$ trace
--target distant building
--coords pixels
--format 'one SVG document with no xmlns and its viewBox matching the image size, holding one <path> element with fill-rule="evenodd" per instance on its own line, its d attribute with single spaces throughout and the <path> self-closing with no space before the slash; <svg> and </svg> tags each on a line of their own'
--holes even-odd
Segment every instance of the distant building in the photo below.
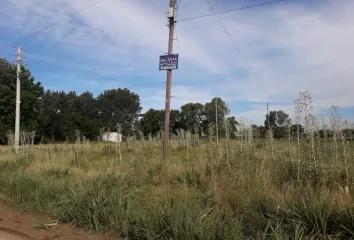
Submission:
<svg viewBox="0 0 354 240">
<path fill-rule="evenodd" d="M 102 141 L 105 142 L 122 142 L 122 134 L 118 134 L 117 132 L 107 132 L 102 135 Z"/>
</svg>

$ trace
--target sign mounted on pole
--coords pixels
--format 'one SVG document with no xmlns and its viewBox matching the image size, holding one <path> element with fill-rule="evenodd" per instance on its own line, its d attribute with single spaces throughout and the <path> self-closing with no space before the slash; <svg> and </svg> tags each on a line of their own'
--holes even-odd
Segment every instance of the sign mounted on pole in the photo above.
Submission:
<svg viewBox="0 0 354 240">
<path fill-rule="evenodd" d="M 160 56 L 159 66 L 159 70 L 169 70 L 178 69 L 178 54 L 169 54 L 171 55 L 166 55 Z"/>
</svg>

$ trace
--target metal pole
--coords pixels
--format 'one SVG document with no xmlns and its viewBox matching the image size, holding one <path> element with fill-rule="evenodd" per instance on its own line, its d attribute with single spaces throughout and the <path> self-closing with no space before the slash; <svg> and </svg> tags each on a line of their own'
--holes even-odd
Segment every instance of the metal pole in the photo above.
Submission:
<svg viewBox="0 0 354 240">
<path fill-rule="evenodd" d="M 168 159 L 168 149 L 169 135 L 170 113 L 171 90 L 172 82 L 172 70 L 168 68 L 167 73 L 166 90 L 165 111 L 164 135 L 163 146 L 163 160 L 165 164 L 167 163 Z M 168 53 L 169 55 L 173 53 L 174 29 L 175 20 L 174 19 L 174 13 L 176 2 L 176 0 L 170 0 L 170 6 L 173 10 L 173 16 L 169 18 L 169 32 L 168 49 Z"/>
<path fill-rule="evenodd" d="M 267 101 L 267 121 L 268 129 L 270 129 L 270 122 L 269 109 L 269 105 Z"/>
<path fill-rule="evenodd" d="M 16 109 L 15 128 L 15 146 L 16 152 L 19 148 L 19 142 L 20 124 L 20 81 L 21 63 L 21 49 L 22 48 L 18 47 L 17 52 L 17 73 L 16 92 Z"/>
</svg>

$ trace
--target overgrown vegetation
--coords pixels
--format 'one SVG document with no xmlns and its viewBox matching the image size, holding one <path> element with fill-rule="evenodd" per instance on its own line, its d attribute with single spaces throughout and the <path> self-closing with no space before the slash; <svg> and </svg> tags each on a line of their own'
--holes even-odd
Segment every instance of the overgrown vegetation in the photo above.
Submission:
<svg viewBox="0 0 354 240">
<path fill-rule="evenodd" d="M 15 67 L 4 61 L 0 60 L 0 91 L 5 97 L 0 103 L 0 143 L 7 141 L 9 146 L 0 148 L 0 193 L 12 202 L 26 205 L 57 217 L 60 221 L 82 226 L 95 231 L 108 231 L 126 239 L 348 239 L 354 238 L 354 209 L 353 205 L 354 155 L 353 128 L 340 118 L 337 105 L 331 107 L 332 116 L 329 126 L 314 117 L 311 96 L 308 92 L 301 93 L 296 101 L 293 121 L 282 111 L 271 111 L 266 117 L 264 126 L 250 125 L 244 118 L 238 121 L 233 117 L 228 116 L 229 110 L 223 100 L 215 98 L 208 104 L 187 103 L 178 110 L 172 111 L 172 124 L 169 161 L 166 168 L 161 162 L 161 148 L 163 111 L 150 109 L 140 121 L 136 121 L 141 108 L 139 96 L 126 89 L 117 89 L 106 91 L 95 99 L 89 92 L 78 96 L 74 93 L 44 92 L 40 83 L 35 84 L 28 70 L 23 70 L 24 97 L 21 101 L 25 127 L 20 137 L 21 146 L 19 150 L 14 149 L 14 135 L 5 130 L 13 126 L 14 88 Z M 116 143 L 93 142 L 88 140 L 102 139 L 99 135 L 109 128 L 123 134 L 125 141 Z M 60 140 L 61 144 L 34 144 L 38 136 Z M 220 141 L 216 145 L 216 122 L 218 126 Z"/>
<path fill-rule="evenodd" d="M 272 130 L 268 132 L 266 140 L 258 138 L 257 131 L 247 124 L 246 120 L 240 120 L 240 137 L 237 141 L 227 138 L 220 141 L 218 147 L 213 139 L 213 129 L 209 128 L 210 140 L 201 140 L 197 135 L 182 131 L 173 137 L 170 146 L 171 151 L 167 170 L 161 164 L 161 142 L 159 138 L 126 141 L 117 145 L 113 143 L 93 143 L 79 136 L 75 143 L 66 143 L 55 145 L 32 145 L 29 140 L 17 154 L 9 148 L 1 151 L 0 191 L 12 202 L 23 204 L 54 215 L 61 221 L 83 226 L 96 231 L 109 231 L 128 239 L 351 239 L 354 235 L 354 210 L 352 197 L 354 177 L 354 143 L 346 139 L 336 107 L 332 107 L 331 131 L 323 126 L 326 138 L 320 138 L 315 119 L 305 106 L 297 114 L 296 119 L 305 126 L 306 138 L 294 138 L 289 127 L 289 140 L 274 141 Z M 297 106 L 308 103 L 309 94 L 298 101 Z"/>
</svg>

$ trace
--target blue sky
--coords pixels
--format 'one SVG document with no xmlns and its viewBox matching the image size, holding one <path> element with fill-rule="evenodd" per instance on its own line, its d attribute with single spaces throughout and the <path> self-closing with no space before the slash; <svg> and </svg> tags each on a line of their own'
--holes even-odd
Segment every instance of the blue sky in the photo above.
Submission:
<svg viewBox="0 0 354 240">
<path fill-rule="evenodd" d="M 353 54 L 354 50 L 354 2 L 350 0 L 306 1 L 294 1 L 288 0 L 281 3 L 220 15 L 220 19 L 255 73 L 255 79 L 214 16 L 187 21 L 177 22 L 176 29 L 175 53 L 180 53 L 179 69 L 173 72 L 172 107 L 177 108 L 188 102 L 206 102 L 217 96 L 225 100 L 231 108 L 231 113 L 237 117 L 244 117 L 256 124 L 263 123 L 266 112 L 266 102 L 270 102 L 270 110 L 283 109 L 291 115 L 293 111 L 293 100 L 297 98 L 299 92 L 309 91 L 312 95 L 315 113 L 329 119 L 329 106 L 339 104 L 343 118 L 354 121 L 354 70 Z M 105 0 L 95 6 L 32 37 L 21 41 L 18 45 L 27 49 L 27 63 L 36 79 L 41 81 L 46 89 L 83 92 L 87 90 L 97 95 L 106 89 L 126 87 L 139 94 L 144 110 L 152 108 L 164 109 L 164 95 L 166 72 L 158 70 L 158 57 L 167 51 L 168 30 L 166 24 L 167 0 Z M 3 0 L 0 12 L 0 45 L 9 44 L 96 1 L 97 0 L 59 0 L 55 1 L 41 0 Z M 205 0 L 179 0 L 178 20 L 195 16 L 212 13 Z M 267 1 L 209 0 L 217 12 L 247 5 L 257 4 Z M 0 50 L 0 56 L 14 61 L 15 49 L 3 46 Z"/>
</svg>

